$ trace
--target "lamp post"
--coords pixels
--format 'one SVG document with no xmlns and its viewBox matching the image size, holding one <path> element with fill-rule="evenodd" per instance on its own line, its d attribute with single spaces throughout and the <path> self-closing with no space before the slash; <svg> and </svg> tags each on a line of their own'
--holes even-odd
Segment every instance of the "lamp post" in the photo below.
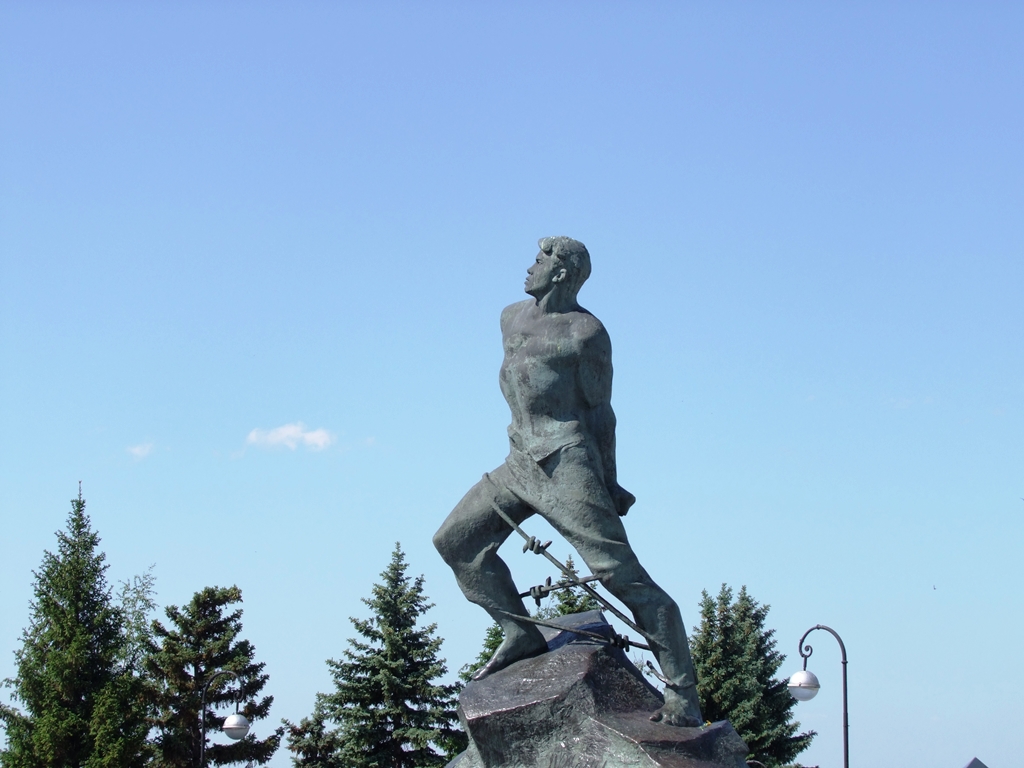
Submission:
<svg viewBox="0 0 1024 768">
<path fill-rule="evenodd" d="M 806 631 L 799 642 L 799 652 L 803 660 L 803 670 L 794 674 L 788 682 L 788 687 L 792 696 L 799 701 L 809 700 L 816 695 L 820 687 L 817 677 L 807 670 L 807 660 L 813 652 L 812 646 L 803 644 L 810 633 L 816 630 L 824 630 L 830 633 L 838 641 L 841 652 L 842 674 L 843 730 L 844 768 L 849 768 L 849 751 L 848 734 L 849 730 L 848 715 L 847 684 L 847 658 L 845 646 L 841 638 L 836 631 L 827 626 L 818 624 Z"/>
<path fill-rule="evenodd" d="M 200 715 L 201 719 L 200 748 L 200 755 L 199 768 L 205 768 L 205 746 L 206 736 L 205 713 L 205 702 L 208 690 L 214 681 L 219 677 L 227 675 L 239 680 L 238 674 L 232 671 L 222 669 L 215 672 L 209 677 L 202 690 Z M 235 740 L 242 739 L 249 732 L 250 722 L 238 711 L 242 693 L 239 687 L 239 699 L 236 702 L 236 713 L 227 717 L 221 729 L 229 738 Z"/>
</svg>

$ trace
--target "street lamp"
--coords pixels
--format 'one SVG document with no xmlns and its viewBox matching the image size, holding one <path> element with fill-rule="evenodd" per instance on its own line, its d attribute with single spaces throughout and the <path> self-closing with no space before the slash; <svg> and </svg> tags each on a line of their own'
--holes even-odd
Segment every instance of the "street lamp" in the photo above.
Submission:
<svg viewBox="0 0 1024 768">
<path fill-rule="evenodd" d="M 238 711 L 242 693 L 240 685 L 239 690 L 239 697 L 236 701 L 236 712 L 226 718 L 221 729 L 232 740 L 243 739 L 250 729 L 250 722 Z M 205 746 L 206 736 L 205 713 L 205 702 L 208 690 L 213 682 L 220 676 L 229 675 L 239 681 L 238 673 L 228 670 L 218 670 L 208 679 L 202 690 L 200 715 L 201 716 L 200 753 L 199 768 L 205 768 Z"/>
<path fill-rule="evenodd" d="M 813 652 L 812 646 L 803 644 L 807 637 L 814 630 L 824 630 L 830 633 L 838 641 L 841 652 L 842 675 L 844 768 L 849 768 L 849 751 L 848 734 L 849 730 L 848 715 L 847 686 L 847 657 L 844 643 L 836 631 L 827 626 L 818 624 L 806 631 L 802 637 L 798 646 L 800 655 L 803 659 L 803 670 L 796 673 L 789 679 L 788 688 L 793 698 L 799 701 L 806 701 L 812 699 L 817 693 L 820 687 L 817 677 L 811 672 L 807 670 L 807 660 Z"/>
</svg>

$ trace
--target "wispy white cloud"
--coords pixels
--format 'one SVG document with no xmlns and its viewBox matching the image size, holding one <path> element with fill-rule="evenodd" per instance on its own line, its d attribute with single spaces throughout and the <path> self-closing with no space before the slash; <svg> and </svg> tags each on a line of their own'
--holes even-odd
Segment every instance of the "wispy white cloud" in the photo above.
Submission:
<svg viewBox="0 0 1024 768">
<path fill-rule="evenodd" d="M 126 451 L 138 460 L 146 458 L 152 451 L 154 447 L 154 443 L 150 442 L 148 443 L 144 443 L 128 447 Z"/>
<path fill-rule="evenodd" d="M 301 445 L 313 450 L 323 450 L 334 442 L 334 436 L 325 429 L 321 428 L 313 430 L 308 429 L 301 421 L 267 430 L 257 428 L 248 433 L 247 444 L 268 448 L 282 446 L 294 450 Z"/>
</svg>

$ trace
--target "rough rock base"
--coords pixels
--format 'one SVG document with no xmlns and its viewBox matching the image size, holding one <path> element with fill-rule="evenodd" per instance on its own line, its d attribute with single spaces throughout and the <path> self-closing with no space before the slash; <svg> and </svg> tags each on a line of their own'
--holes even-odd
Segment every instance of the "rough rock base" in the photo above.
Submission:
<svg viewBox="0 0 1024 768">
<path fill-rule="evenodd" d="M 470 742 L 468 749 L 448 765 L 453 768 L 745 768 L 746 747 L 730 724 L 724 721 L 698 728 L 683 728 L 650 722 L 649 716 L 664 703 L 661 696 L 621 651 L 566 631 L 544 630 L 550 652 L 519 662 L 479 682 L 470 682 L 460 696 L 459 715 Z M 611 629 L 599 610 L 555 619 L 552 623 L 580 628 L 610 636 Z"/>
</svg>

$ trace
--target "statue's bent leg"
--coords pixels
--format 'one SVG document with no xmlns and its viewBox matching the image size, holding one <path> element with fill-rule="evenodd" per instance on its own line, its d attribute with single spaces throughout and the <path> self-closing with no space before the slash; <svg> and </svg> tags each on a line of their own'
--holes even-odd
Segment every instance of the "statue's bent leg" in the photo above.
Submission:
<svg viewBox="0 0 1024 768">
<path fill-rule="evenodd" d="M 680 612 L 677 603 L 656 584 L 639 562 L 629 543 L 624 526 L 586 448 L 580 446 L 564 450 L 550 476 L 551 492 L 540 508 L 544 516 L 578 552 L 593 574 L 599 576 L 603 586 L 630 609 L 637 624 L 644 632 L 668 682 L 666 709 L 671 705 L 679 712 L 666 714 L 666 719 L 676 724 L 701 725 L 696 688 L 696 677 Z"/>
<path fill-rule="evenodd" d="M 528 612 L 517 590 L 508 567 L 496 553 L 513 529 L 494 510 L 492 504 L 496 504 L 518 524 L 535 512 L 507 489 L 509 479 L 507 467 L 503 465 L 479 482 L 466 494 L 444 522 L 433 538 L 434 545 L 445 561 L 453 570 L 459 585 L 467 599 L 483 607 L 502 628 L 505 640 L 492 659 L 477 675 L 478 679 L 520 660 L 545 652 L 547 645 L 536 626 L 526 621 L 516 620 L 515 616 L 528 616 Z"/>
</svg>

